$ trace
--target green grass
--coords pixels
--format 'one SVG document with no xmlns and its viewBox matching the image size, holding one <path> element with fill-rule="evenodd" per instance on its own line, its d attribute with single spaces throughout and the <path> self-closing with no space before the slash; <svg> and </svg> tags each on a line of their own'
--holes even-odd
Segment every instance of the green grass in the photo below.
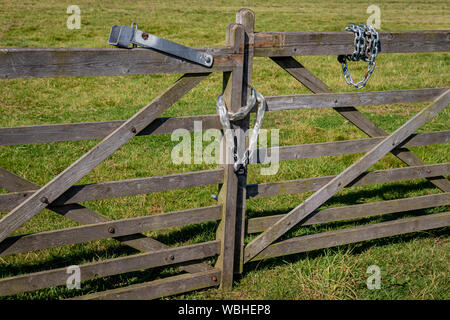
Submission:
<svg viewBox="0 0 450 320">
<path fill-rule="evenodd" d="M 106 47 L 110 25 L 138 22 L 140 29 L 191 46 L 224 46 L 226 26 L 235 20 L 235 12 L 244 6 L 256 11 L 256 31 L 326 31 L 343 30 L 348 23 L 365 23 L 368 16 L 365 11 L 371 1 L 335 3 L 321 0 L 308 2 L 292 1 L 275 2 L 271 1 L 189 1 L 153 2 L 115 1 L 100 3 L 83 0 L 74 3 L 47 0 L 14 2 L 1 0 L 0 5 L 0 47 Z M 448 299 L 450 290 L 449 263 L 450 259 L 449 228 L 378 240 L 248 264 L 231 292 L 222 292 L 216 289 L 205 290 L 174 297 L 195 299 Z M 119 77 L 86 77 L 0 80 L 0 127 L 127 119 L 177 79 L 178 75 L 147 75 Z M 210 165 L 173 165 L 170 159 L 170 151 L 175 144 L 168 135 L 137 137 L 125 145 L 79 182 L 83 184 L 214 168 Z M 375 72 L 364 91 L 450 86 L 449 53 L 379 55 Z M 0 147 L 0 166 L 41 185 L 45 184 L 99 141 L 82 141 Z M 263 127 L 280 129 L 280 146 L 361 138 L 367 137 L 332 110 L 315 110 L 268 112 Z M 111 240 L 103 240 L 0 258 L 0 277 L 4 277 L 102 260 L 137 253 Z M 210 186 L 90 202 L 85 205 L 111 218 L 118 219 L 215 204 L 210 195 L 217 193 L 217 186 Z M 410 30 L 449 29 L 450 14 L 448 1 L 393 1 L 380 1 L 382 30 Z M 258 166 L 249 166 L 249 183 L 275 181 L 338 174 L 362 155 L 355 154 L 282 162 L 277 176 L 261 176 Z M 326 203 L 325 207 L 409 197 L 440 192 L 424 179 L 412 181 L 345 189 Z M 84 282 L 80 291 L 72 291 L 59 287 L 8 297 L 15 299 L 60 299 L 169 276 L 178 272 L 170 268 L 158 268 Z M 214 74 L 165 112 L 165 116 L 215 114 L 215 100 L 221 89 L 221 74 Z M 252 85 L 265 96 L 309 92 L 267 59 L 255 58 Z M 386 131 L 391 132 L 424 107 L 426 102 L 359 108 L 362 112 Z M 176 246 L 212 240 L 215 236 L 216 223 L 208 223 L 148 234 L 169 245 Z M 335 56 L 303 57 L 299 59 L 335 91 L 353 91 L 345 82 Z M 247 201 L 247 215 L 251 217 L 286 213 L 311 194 L 298 194 Z M 292 229 L 289 237 L 449 210 L 447 206 L 368 219 Z M 44 209 L 15 233 L 19 234 L 69 227 L 77 224 Z M 425 163 L 442 163 L 450 160 L 448 144 L 411 148 Z M 373 264 L 380 266 L 383 278 L 381 291 L 366 289 L 367 267 Z M 81 7 L 81 30 L 66 29 L 66 7 L 75 3 Z M 449 112 L 448 108 L 418 131 L 448 130 Z M 406 166 L 389 154 L 370 169 L 384 169 Z M 363 73 L 364 65 L 350 66 L 356 78 Z"/>
</svg>

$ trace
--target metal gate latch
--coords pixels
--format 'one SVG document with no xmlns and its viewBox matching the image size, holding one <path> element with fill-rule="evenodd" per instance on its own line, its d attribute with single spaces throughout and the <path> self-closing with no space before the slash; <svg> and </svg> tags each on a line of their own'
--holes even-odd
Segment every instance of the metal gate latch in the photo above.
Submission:
<svg viewBox="0 0 450 320">
<path fill-rule="evenodd" d="M 138 45 L 144 48 L 153 49 L 161 52 L 170 54 L 202 65 L 207 67 L 211 67 L 213 63 L 213 56 L 204 52 L 201 52 L 174 42 L 164 39 L 137 29 L 137 24 L 133 22 L 132 26 L 124 26 L 112 25 L 108 42 L 108 44 L 123 48 L 129 48 L 131 43 L 135 48 Z"/>
</svg>

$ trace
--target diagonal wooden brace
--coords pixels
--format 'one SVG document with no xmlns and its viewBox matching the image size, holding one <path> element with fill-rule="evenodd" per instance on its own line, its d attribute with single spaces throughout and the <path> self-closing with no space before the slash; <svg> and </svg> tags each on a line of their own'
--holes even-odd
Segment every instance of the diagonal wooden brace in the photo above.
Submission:
<svg viewBox="0 0 450 320">
<path fill-rule="evenodd" d="M 245 262 L 248 262 L 269 245 L 276 240 L 309 215 L 347 185 L 350 183 L 402 142 L 418 129 L 435 116 L 450 103 L 450 88 L 440 96 L 431 104 L 424 109 L 391 134 L 383 139 L 382 141 L 357 161 L 325 185 L 272 226 L 248 244 L 245 250 Z"/>
<path fill-rule="evenodd" d="M 314 93 L 331 93 L 332 91 L 329 87 L 318 78 L 300 63 L 292 57 L 271 57 L 271 59 L 297 80 Z M 366 117 L 354 107 L 350 106 L 348 107 L 335 107 L 334 109 L 340 114 L 369 136 L 373 137 L 388 136 L 387 132 L 380 128 Z M 426 164 L 421 159 L 405 148 L 396 148 L 391 151 L 391 153 L 409 166 L 417 166 Z M 440 176 L 426 179 L 445 192 L 450 192 L 450 182 L 444 177 Z"/>
<path fill-rule="evenodd" d="M 27 199 L 0 220 L 0 242 L 4 240 L 7 236 L 16 230 L 41 210 L 56 199 L 69 188 L 92 170 L 98 165 L 152 122 L 174 103 L 208 76 L 209 72 L 202 74 L 186 74 L 179 79 L 162 94 L 145 107 L 138 112 L 105 138 L 98 144 L 66 169 Z"/>
<path fill-rule="evenodd" d="M 48 209 L 80 224 L 93 224 L 112 220 L 90 209 L 76 203 L 74 204 L 59 206 L 49 206 Z M 162 243 L 143 234 L 128 235 L 113 238 L 123 244 L 143 252 L 150 252 L 170 248 L 170 247 Z M 10 172 L 5 169 L 0 167 L 0 187 L 11 192 L 34 190 L 41 187 L 40 186 Z M 208 264 L 204 263 L 189 262 L 180 266 L 182 270 L 192 273 L 207 271 L 213 269 Z"/>
</svg>

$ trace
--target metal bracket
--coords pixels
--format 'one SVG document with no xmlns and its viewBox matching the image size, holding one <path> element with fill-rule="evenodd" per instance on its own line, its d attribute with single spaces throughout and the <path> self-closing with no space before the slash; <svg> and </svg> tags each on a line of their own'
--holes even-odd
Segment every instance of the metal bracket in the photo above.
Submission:
<svg viewBox="0 0 450 320">
<path fill-rule="evenodd" d="M 133 23 L 132 27 L 113 25 L 110 32 L 108 43 L 121 48 L 129 48 L 130 44 L 134 47 L 138 45 L 144 48 L 154 49 L 161 52 L 170 54 L 202 65 L 207 67 L 211 67 L 213 63 L 213 56 L 204 52 L 201 52 L 174 42 L 164 39 L 137 29 L 137 24 Z"/>
</svg>

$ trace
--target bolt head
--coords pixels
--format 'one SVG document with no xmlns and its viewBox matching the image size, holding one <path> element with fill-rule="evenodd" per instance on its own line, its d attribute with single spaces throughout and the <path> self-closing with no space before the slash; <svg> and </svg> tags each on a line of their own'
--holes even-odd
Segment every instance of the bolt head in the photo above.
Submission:
<svg viewBox="0 0 450 320">
<path fill-rule="evenodd" d="M 44 197 L 43 197 L 39 200 L 43 203 L 48 203 L 48 198 Z"/>
<path fill-rule="evenodd" d="M 115 228 L 113 227 L 108 227 L 108 229 L 107 229 L 109 233 L 114 234 L 115 232 Z"/>
<path fill-rule="evenodd" d="M 142 38 L 145 40 L 147 40 L 149 36 L 148 33 L 142 33 Z"/>
<path fill-rule="evenodd" d="M 213 276 L 211 277 L 212 281 L 216 282 L 217 281 L 217 277 L 215 276 Z"/>
</svg>

